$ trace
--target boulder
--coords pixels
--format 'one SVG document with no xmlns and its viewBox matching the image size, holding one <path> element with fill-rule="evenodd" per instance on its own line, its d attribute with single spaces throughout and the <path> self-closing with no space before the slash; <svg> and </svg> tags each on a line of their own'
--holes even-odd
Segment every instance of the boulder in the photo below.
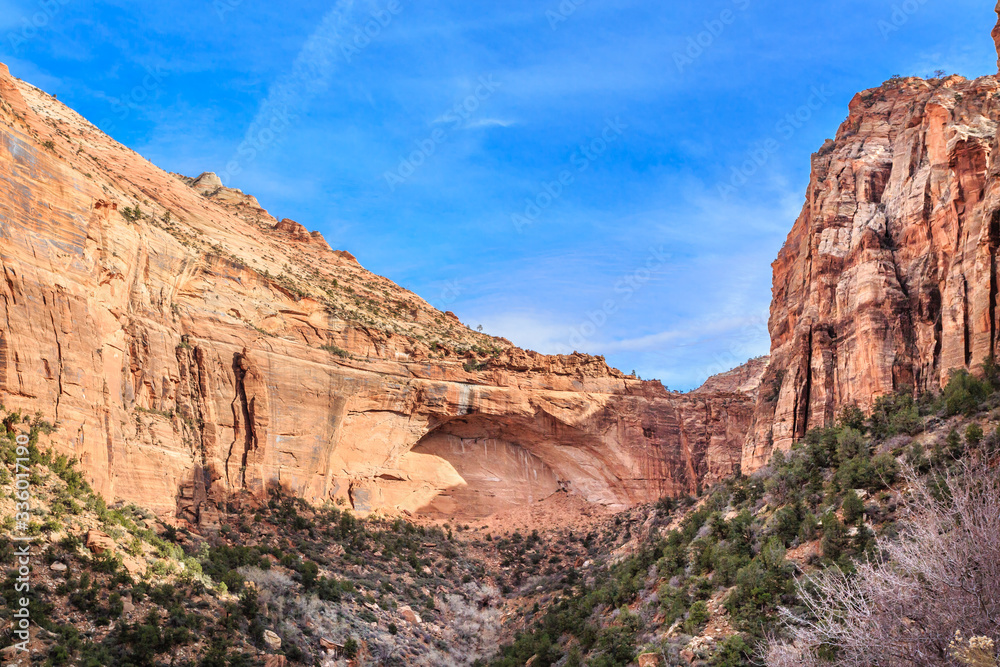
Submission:
<svg viewBox="0 0 1000 667">
<path fill-rule="evenodd" d="M 193 182 L 192 187 L 201 194 L 211 194 L 223 187 L 223 184 L 218 175 L 212 172 L 204 172 Z"/>
<path fill-rule="evenodd" d="M 282 642 L 281 638 L 274 632 L 270 630 L 264 630 L 264 642 L 267 647 L 272 650 L 277 650 L 281 648 Z"/>
<path fill-rule="evenodd" d="M 420 616 L 408 606 L 399 607 L 399 613 L 404 620 L 411 624 L 419 624 L 423 622 Z"/>
<path fill-rule="evenodd" d="M 103 532 L 95 529 L 90 529 L 87 534 L 85 540 L 85 545 L 90 551 L 96 555 L 100 555 L 108 551 L 114 552 L 117 546 L 115 542 L 110 536 Z"/>
<path fill-rule="evenodd" d="M 135 612 L 136 608 L 132 599 L 131 594 L 122 600 L 122 604 L 123 614 L 127 616 Z"/>
</svg>

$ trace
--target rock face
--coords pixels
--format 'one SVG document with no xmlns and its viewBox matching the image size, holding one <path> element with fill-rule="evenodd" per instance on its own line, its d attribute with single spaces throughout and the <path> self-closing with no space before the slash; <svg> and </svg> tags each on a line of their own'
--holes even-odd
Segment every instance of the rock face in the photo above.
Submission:
<svg viewBox="0 0 1000 667">
<path fill-rule="evenodd" d="M 742 462 L 744 472 L 764 464 L 775 447 L 786 449 L 809 429 L 830 423 L 842 405 L 854 404 L 867 409 L 877 396 L 908 387 L 919 393 L 942 387 L 952 369 L 975 369 L 996 350 L 999 329 L 997 252 L 1000 245 L 1000 193 L 997 126 L 1000 115 L 1000 85 L 993 75 L 973 81 L 953 76 L 927 81 L 915 78 L 896 80 L 856 96 L 835 140 L 830 140 L 813 156 L 811 180 L 805 205 L 773 267 L 774 276 L 770 326 L 772 350 Z"/>
<path fill-rule="evenodd" d="M 769 356 L 753 358 L 746 363 L 730 371 L 710 377 L 703 385 L 693 392 L 697 394 L 728 393 L 741 393 L 756 396 L 763 376 L 769 364 Z"/>
<path fill-rule="evenodd" d="M 1000 2 L 998 2 L 996 8 L 996 12 L 998 15 L 998 23 L 994 28 L 992 32 L 992 36 L 994 40 L 996 47 L 998 55 L 998 70 L 1000 70 Z"/>
<path fill-rule="evenodd" d="M 753 398 L 733 383 L 687 395 L 671 393 L 658 383 L 631 379 L 586 355 L 543 356 L 471 330 L 411 293 L 361 267 L 350 253 L 331 250 L 321 236 L 292 221 L 272 218 L 252 196 L 226 187 L 210 172 L 194 178 L 165 173 L 114 141 L 57 101 L 1 69 L 0 84 L 0 402 L 59 423 L 53 445 L 80 460 L 93 485 L 111 500 L 124 499 L 207 526 L 218 525 L 217 503 L 235 491 L 262 493 L 277 487 L 316 501 L 340 497 L 363 511 L 387 508 L 448 514 L 482 515 L 565 491 L 616 508 L 690 490 L 730 474 L 739 463 L 744 437 L 753 413 Z"/>
</svg>

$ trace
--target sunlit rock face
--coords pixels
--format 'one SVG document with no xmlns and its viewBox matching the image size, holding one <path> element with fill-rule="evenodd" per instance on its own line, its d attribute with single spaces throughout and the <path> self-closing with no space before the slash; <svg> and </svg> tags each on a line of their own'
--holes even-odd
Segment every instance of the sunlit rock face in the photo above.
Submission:
<svg viewBox="0 0 1000 667">
<path fill-rule="evenodd" d="M 812 158 L 812 174 L 804 207 L 773 266 L 774 276 L 770 326 L 772 346 L 771 363 L 762 381 L 754 421 L 742 459 L 743 471 L 752 471 L 766 462 L 774 448 L 787 449 L 808 430 L 831 422 L 840 408 L 851 403 L 867 409 L 877 396 L 906 388 L 921 392 L 941 388 L 952 369 L 975 369 L 996 350 L 998 334 L 997 253 L 1000 242 L 1000 189 L 997 177 L 997 123 L 1000 118 L 1000 85 L 993 75 L 972 81 L 952 76 L 936 80 L 905 79 L 856 95 L 835 139 L 827 142 Z"/>
<path fill-rule="evenodd" d="M 998 71 L 1000 71 L 1000 2 L 998 2 L 996 8 L 996 12 L 998 15 L 998 23 L 994 28 L 992 32 L 992 36 L 994 40 L 996 47 L 998 55 Z"/>
<path fill-rule="evenodd" d="M 4 66 L 0 76 L 0 402 L 59 424 L 53 441 L 60 451 L 78 458 L 93 485 L 109 499 L 127 499 L 194 523 L 215 523 L 217 502 L 238 491 L 262 494 L 276 487 L 314 501 L 342 498 L 360 511 L 401 510 L 449 515 L 482 515 L 564 492 L 618 508 L 695 490 L 736 470 L 753 410 L 753 372 L 688 396 L 669 392 L 660 384 L 626 377 L 595 356 L 543 356 L 476 332 L 386 279 L 366 271 L 350 253 L 332 249 L 324 238 L 295 221 L 271 217 L 252 196 L 227 187 L 211 172 L 192 179 L 161 171 L 46 94 L 11 77 Z"/>
</svg>

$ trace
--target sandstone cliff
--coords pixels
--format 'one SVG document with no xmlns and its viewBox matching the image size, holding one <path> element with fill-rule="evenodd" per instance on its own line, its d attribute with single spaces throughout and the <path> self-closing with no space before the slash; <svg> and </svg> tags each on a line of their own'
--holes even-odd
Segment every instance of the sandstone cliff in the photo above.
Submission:
<svg viewBox="0 0 1000 667">
<path fill-rule="evenodd" d="M 998 55 L 998 70 L 1000 70 L 1000 2 L 998 2 L 996 6 L 995 10 L 998 15 L 998 24 L 993 28 L 992 34 Z"/>
<path fill-rule="evenodd" d="M 542 356 L 470 330 L 415 295 L 364 269 L 350 253 L 332 250 L 322 236 L 293 221 L 273 219 L 252 196 L 225 187 L 212 173 L 193 178 L 164 173 L 38 89 L 13 78 L 0 67 L 0 402 L 58 422 L 55 447 L 80 459 L 95 488 L 111 499 L 125 499 L 196 522 L 213 523 L 216 503 L 235 490 L 263 493 L 277 486 L 315 501 L 340 497 L 361 510 L 388 508 L 449 514 L 481 515 L 565 491 L 615 508 L 688 491 L 731 473 L 738 464 L 754 405 L 736 383 L 688 395 L 669 393 L 659 383 L 634 380 L 587 355 Z"/>
<path fill-rule="evenodd" d="M 751 359 L 742 365 L 729 371 L 708 378 L 702 386 L 694 390 L 694 394 L 710 393 L 741 393 L 756 396 L 761 382 L 769 364 L 769 357 L 764 356 Z"/>
<path fill-rule="evenodd" d="M 840 131 L 813 156 L 811 178 L 804 207 L 773 266 L 774 278 L 770 325 L 772 344 L 771 362 L 763 381 L 742 464 L 748 472 L 765 463 L 774 447 L 787 448 L 810 428 L 827 425 L 845 403 L 868 408 L 876 396 L 908 387 L 919 393 L 941 388 L 952 369 L 976 369 L 986 357 L 997 352 L 998 328 L 997 250 L 1000 245 L 1000 192 L 997 124 L 1000 119 L 1000 83 L 994 75 L 972 81 L 954 76 L 933 80 L 899 79 L 855 96 Z"/>
</svg>

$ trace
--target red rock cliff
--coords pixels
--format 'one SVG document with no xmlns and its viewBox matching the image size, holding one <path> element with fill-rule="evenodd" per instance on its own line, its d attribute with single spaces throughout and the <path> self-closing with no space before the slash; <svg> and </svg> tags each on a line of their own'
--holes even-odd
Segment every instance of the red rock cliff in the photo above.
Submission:
<svg viewBox="0 0 1000 667">
<path fill-rule="evenodd" d="M 724 383 L 716 390 L 678 396 L 656 383 L 630 379 L 592 356 L 542 356 L 475 332 L 388 280 L 364 270 L 350 253 L 331 250 L 324 239 L 294 221 L 273 219 L 252 196 L 224 187 L 212 173 L 194 179 L 165 173 L 113 141 L 61 103 L 0 70 L 0 402 L 57 421 L 56 448 L 80 459 L 95 487 L 111 499 L 128 499 L 194 521 L 212 522 L 214 503 L 235 490 L 264 491 L 278 486 L 313 500 L 342 497 L 359 509 L 392 508 L 449 514 L 484 514 L 567 490 L 599 504 L 622 506 L 689 491 L 728 474 L 738 465 L 753 399 Z"/>
<path fill-rule="evenodd" d="M 973 81 L 955 76 L 935 80 L 903 79 L 857 95 L 851 103 L 849 116 L 836 135 L 813 156 L 811 178 L 804 207 L 773 266 L 774 276 L 770 326 L 772 341 L 771 362 L 762 382 L 754 421 L 743 456 L 744 471 L 762 466 L 774 447 L 786 449 L 809 429 L 829 423 L 842 405 L 853 403 L 867 409 L 876 396 L 911 386 L 917 393 L 941 388 L 953 368 L 975 369 L 988 355 L 996 353 L 999 330 L 997 253 L 1000 240 L 1000 192 L 997 123 L 1000 118 L 1000 85 L 993 75 Z"/>
</svg>

